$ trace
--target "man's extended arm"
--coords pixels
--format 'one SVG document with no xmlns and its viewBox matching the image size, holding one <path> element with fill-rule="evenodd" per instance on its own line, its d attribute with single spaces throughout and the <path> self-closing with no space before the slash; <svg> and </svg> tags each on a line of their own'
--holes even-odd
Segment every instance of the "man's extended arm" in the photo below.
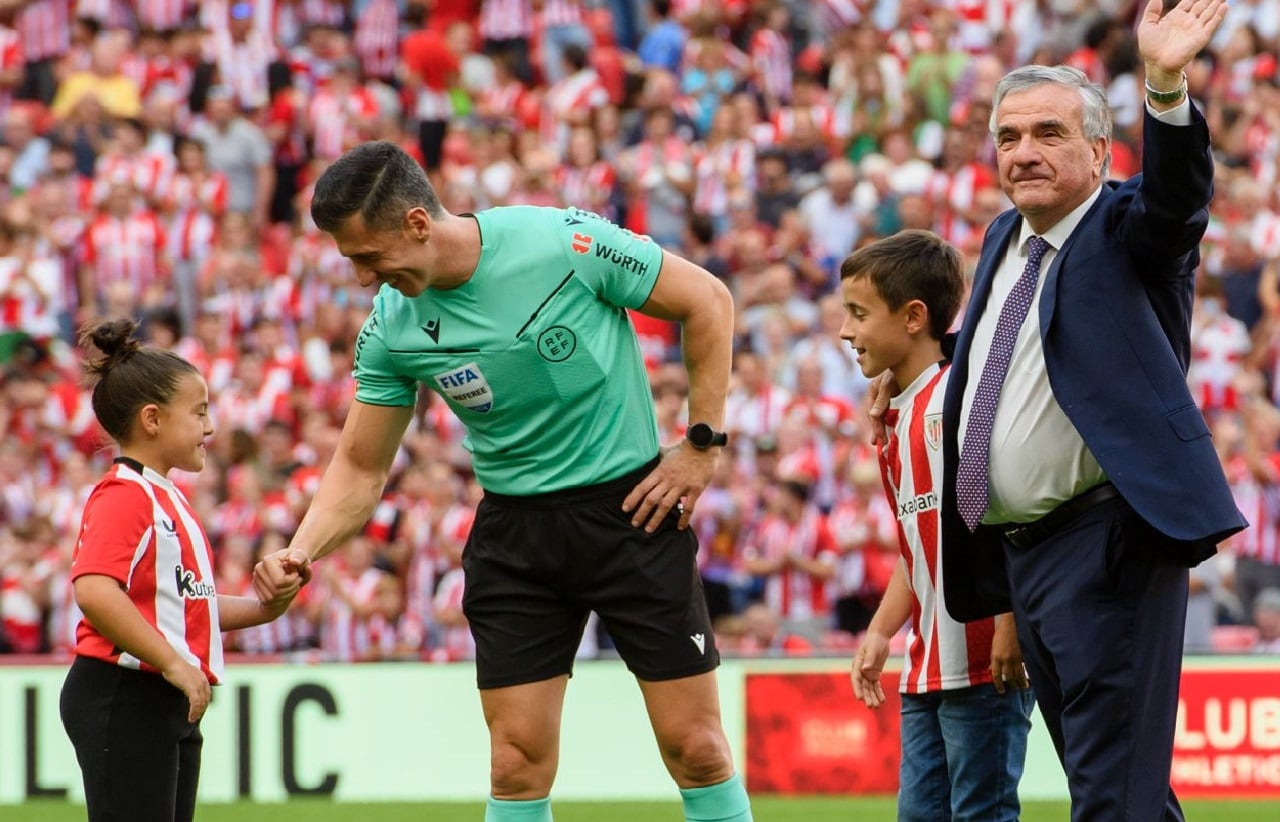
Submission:
<svg viewBox="0 0 1280 822">
<path fill-rule="evenodd" d="M 357 400 L 353 401 L 335 452 L 303 519 L 281 561 L 259 563 L 254 572 L 254 588 L 261 600 L 270 601 L 289 575 L 340 546 L 366 524 L 379 501 L 391 466 L 413 412 L 413 407 L 390 407 L 365 404 Z"/>
</svg>

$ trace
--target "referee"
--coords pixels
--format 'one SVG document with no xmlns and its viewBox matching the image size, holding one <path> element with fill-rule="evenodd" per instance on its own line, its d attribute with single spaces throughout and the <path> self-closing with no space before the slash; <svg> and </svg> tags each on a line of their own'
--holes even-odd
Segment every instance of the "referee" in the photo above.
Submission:
<svg viewBox="0 0 1280 822">
<path fill-rule="evenodd" d="M 464 610 L 475 638 L 477 678 L 491 741 L 491 789 L 486 822 L 551 820 L 550 793 L 558 762 L 561 709 L 573 660 L 589 611 L 596 610 L 639 683 L 664 762 L 681 791 L 687 820 L 751 820 L 750 806 L 722 728 L 714 670 L 720 663 L 695 562 L 696 542 L 687 522 L 725 441 L 720 427 L 729 374 L 734 309 L 727 289 L 708 272 L 589 212 L 516 206 L 454 216 L 444 209 L 418 164 L 392 143 L 378 142 L 358 146 L 334 163 L 316 183 L 311 215 L 353 263 L 360 286 L 379 289 L 355 347 L 357 392 L 334 456 L 287 553 L 289 567 L 301 568 L 344 543 L 373 513 L 412 413 L 419 383 L 438 393 L 465 425 L 476 477 L 485 490 L 463 558 Z M 689 384 L 689 438 L 661 454 L 646 372 L 627 308 L 680 323 Z M 260 596 L 270 597 L 284 577 L 279 565 L 254 570 Z"/>
</svg>

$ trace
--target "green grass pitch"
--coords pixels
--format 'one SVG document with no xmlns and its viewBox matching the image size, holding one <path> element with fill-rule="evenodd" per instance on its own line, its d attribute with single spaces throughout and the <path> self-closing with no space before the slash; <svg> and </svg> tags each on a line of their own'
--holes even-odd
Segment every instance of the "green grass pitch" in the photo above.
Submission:
<svg viewBox="0 0 1280 822">
<path fill-rule="evenodd" d="M 485 813 L 481 803 L 452 803 L 448 804 L 404 803 L 366 804 L 300 801 L 283 804 L 223 804 L 202 806 L 196 816 L 197 822 L 392 822 L 479 822 Z M 757 797 L 752 800 L 755 822 L 893 822 L 895 805 L 893 798 L 801 798 Z M 562 802 L 554 805 L 555 822 L 682 822 L 679 803 L 584 803 Z M 1186 816 L 1194 822 L 1276 822 L 1280 817 L 1280 800 L 1272 801 L 1184 801 Z M 85 819 L 82 807 L 62 802 L 40 802 L 2 808 L 0 816 L 8 822 L 71 822 Z M 1022 822 L 1065 822 L 1069 816 L 1066 802 L 1024 803 Z"/>
</svg>

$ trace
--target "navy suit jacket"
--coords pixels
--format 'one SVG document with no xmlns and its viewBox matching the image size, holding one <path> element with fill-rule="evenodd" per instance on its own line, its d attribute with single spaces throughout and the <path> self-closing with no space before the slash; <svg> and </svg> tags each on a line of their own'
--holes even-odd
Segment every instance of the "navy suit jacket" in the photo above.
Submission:
<svg viewBox="0 0 1280 822">
<path fill-rule="evenodd" d="M 1185 382 L 1190 352 L 1190 318 L 1199 244 L 1207 224 L 1213 173 L 1207 125 L 1193 106 L 1190 126 L 1168 125 L 1145 114 L 1143 172 L 1120 185 L 1109 181 L 1049 266 L 1038 308 L 1045 364 L 1054 396 L 1120 494 L 1138 515 L 1168 540 L 1167 549 L 1190 566 L 1210 556 L 1219 541 L 1248 525 L 1233 501 L 1205 421 Z M 986 233 L 967 312 L 957 339 L 944 407 L 943 568 L 948 610 L 957 620 L 970 621 L 1011 610 L 1000 532 L 982 525 L 972 534 L 961 521 L 955 502 L 958 423 L 970 366 L 970 349 L 976 325 L 984 310 L 1000 310 L 987 304 L 994 275 L 1021 226 L 1021 216 L 1011 209 L 994 220 Z M 980 370 L 986 352 L 978 352 L 975 368 Z"/>
</svg>

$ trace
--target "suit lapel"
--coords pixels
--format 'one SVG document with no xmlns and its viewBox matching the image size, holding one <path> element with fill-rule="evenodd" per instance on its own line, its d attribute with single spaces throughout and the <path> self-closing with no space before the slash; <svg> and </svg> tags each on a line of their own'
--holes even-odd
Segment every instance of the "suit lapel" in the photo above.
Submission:
<svg viewBox="0 0 1280 822">
<path fill-rule="evenodd" d="M 1002 226 L 1000 217 L 992 227 L 992 235 L 983 246 L 991 251 L 984 251 L 979 260 L 966 310 L 966 316 L 956 341 L 950 385 L 961 387 L 960 391 L 949 391 L 948 395 L 957 397 L 956 407 L 951 411 L 958 413 L 958 397 L 962 395 L 967 380 L 968 354 L 979 316 L 985 311 L 996 272 L 1007 251 L 1007 246 L 1021 222 L 1015 212 L 1008 212 L 1008 218 Z"/>
<path fill-rule="evenodd" d="M 1042 345 L 1047 336 L 1055 311 L 1058 292 L 1058 280 L 1062 263 L 1075 243 L 1076 239 L 1086 233 L 1090 221 L 1098 217 L 1102 210 L 1101 205 L 1113 192 L 1113 185 L 1104 183 L 1098 196 L 1092 205 L 1055 255 L 1045 276 L 1045 283 L 1038 307 Z"/>
</svg>

